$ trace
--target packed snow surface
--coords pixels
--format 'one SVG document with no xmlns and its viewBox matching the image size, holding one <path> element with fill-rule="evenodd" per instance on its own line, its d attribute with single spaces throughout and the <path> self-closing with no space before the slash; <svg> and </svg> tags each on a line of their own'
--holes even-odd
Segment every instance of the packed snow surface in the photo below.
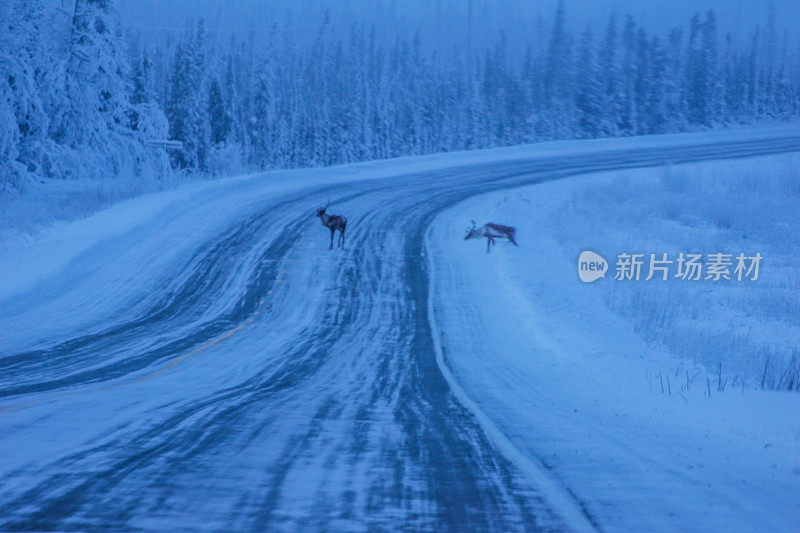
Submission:
<svg viewBox="0 0 800 533">
<path fill-rule="evenodd" d="M 75 223 L 58 225 L 31 242 L 5 243 L 0 256 L 0 524 L 2 529 L 314 529 L 561 529 L 787 528 L 797 516 L 797 398 L 790 393 L 733 386 L 705 397 L 699 378 L 684 392 L 672 372 L 683 363 L 657 328 L 647 342 L 631 328 L 633 318 L 616 308 L 608 280 L 585 286 L 576 283 L 574 238 L 562 208 L 565 202 L 586 203 L 581 187 L 598 182 L 612 201 L 615 175 L 596 172 L 683 163 L 796 151 L 800 134 L 795 128 L 558 143 L 237 177 L 134 198 Z M 520 248 L 497 247 L 491 254 L 462 234 L 469 219 L 500 218 L 519 227 Z M 347 249 L 328 251 L 328 235 L 312 212 L 330 201 L 330 211 L 348 216 Z M 784 320 L 773 317 L 774 338 L 787 342 L 796 334 Z M 761 233 L 762 252 L 797 260 Z M 616 245 L 599 232 L 590 244 L 609 254 Z M 631 183 L 652 181 L 656 171 L 628 171 Z M 672 393 L 661 393 L 654 380 L 657 373 L 671 378 Z M 629 243 L 646 248 L 662 244 L 658 239 Z M 703 369 L 708 362 L 693 356 L 687 360 Z M 586 224 L 599 212 L 587 207 Z"/>
</svg>

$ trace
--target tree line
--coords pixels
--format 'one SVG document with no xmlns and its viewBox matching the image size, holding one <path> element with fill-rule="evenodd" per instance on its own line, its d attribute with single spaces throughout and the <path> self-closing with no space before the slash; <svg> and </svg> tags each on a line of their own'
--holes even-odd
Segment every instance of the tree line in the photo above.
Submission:
<svg viewBox="0 0 800 533">
<path fill-rule="evenodd" d="M 9 0 L 0 10 L 0 153 L 6 182 L 26 176 L 66 177 L 159 174 L 175 169 L 220 174 L 241 170 L 307 167 L 436 152 L 475 149 L 559 139 L 592 138 L 686 131 L 797 117 L 800 111 L 800 68 L 795 50 L 771 28 L 754 28 L 743 42 L 720 35 L 714 10 L 693 16 L 686 26 L 661 35 L 650 34 L 630 16 L 610 15 L 604 27 L 574 32 L 567 24 L 562 4 L 545 30 L 544 47 L 532 44 L 524 54 L 511 53 L 505 35 L 469 54 L 455 46 L 450 52 L 427 47 L 418 34 L 387 40 L 357 22 L 344 29 L 323 20 L 311 46 L 300 46 L 285 38 L 276 24 L 257 42 L 250 36 L 223 40 L 209 32 L 202 20 L 189 25 L 175 40 L 146 44 L 115 29 L 109 0 L 76 0 L 73 13 L 47 10 L 45 0 Z M 177 139 L 183 146 L 167 155 L 162 146 L 148 141 Z"/>
<path fill-rule="evenodd" d="M 575 36 L 566 28 L 563 4 L 554 15 L 547 48 L 538 53 L 531 46 L 520 62 L 510 58 L 503 35 L 479 58 L 465 58 L 458 50 L 449 55 L 424 49 L 418 37 L 383 45 L 369 28 L 353 25 L 346 39 L 337 38 L 323 23 L 313 46 L 304 52 L 279 39 L 276 30 L 257 51 L 246 42 L 213 48 L 201 21 L 170 50 L 138 57 L 143 83 L 151 91 L 142 100 L 157 102 L 166 112 L 172 136 L 184 142 L 186 149 L 173 159 L 177 165 L 203 169 L 220 166 L 219 157 L 234 158 L 250 168 L 285 168 L 334 164 L 415 154 L 474 149 L 558 139 L 591 138 L 675 132 L 794 117 L 800 110 L 799 66 L 788 61 L 787 43 L 776 47 L 774 34 L 765 36 L 756 28 L 747 44 L 735 43 L 729 34 L 720 40 L 714 10 L 693 16 L 686 28 L 675 28 L 665 36 L 651 35 L 628 15 L 620 22 L 613 13 L 600 36 L 588 29 Z"/>
</svg>

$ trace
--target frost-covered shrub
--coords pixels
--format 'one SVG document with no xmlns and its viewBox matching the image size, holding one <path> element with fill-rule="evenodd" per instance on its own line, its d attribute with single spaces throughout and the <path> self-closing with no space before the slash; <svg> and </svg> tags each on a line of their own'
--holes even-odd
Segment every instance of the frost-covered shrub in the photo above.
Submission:
<svg viewBox="0 0 800 533">
<path fill-rule="evenodd" d="M 764 256 L 758 281 L 691 281 L 678 280 L 605 283 L 605 302 L 631 323 L 635 332 L 647 341 L 664 346 L 669 352 L 704 365 L 732 383 L 797 390 L 800 333 L 800 272 L 797 268 L 800 201 L 800 158 L 790 155 L 750 160 L 667 167 L 656 176 L 642 171 L 625 172 L 609 184 L 575 192 L 556 220 L 571 220 L 571 235 L 610 253 L 669 253 L 674 260 L 678 252 L 750 254 L 760 253 Z"/>
<path fill-rule="evenodd" d="M 207 159 L 207 171 L 213 175 L 228 175 L 242 172 L 245 168 L 242 159 L 242 148 L 236 143 L 231 142 L 227 143 L 222 143 L 212 146 L 209 151 Z"/>
</svg>

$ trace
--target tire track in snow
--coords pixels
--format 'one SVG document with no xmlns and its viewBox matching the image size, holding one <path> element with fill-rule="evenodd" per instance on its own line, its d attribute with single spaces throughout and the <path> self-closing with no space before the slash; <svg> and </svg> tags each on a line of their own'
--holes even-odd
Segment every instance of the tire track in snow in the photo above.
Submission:
<svg viewBox="0 0 800 533">
<path fill-rule="evenodd" d="M 514 162 L 425 173 L 372 183 L 336 186 L 334 200 L 350 218 L 347 251 L 328 254 L 324 234 L 308 208 L 332 193 L 331 188 L 297 194 L 283 206 L 284 241 L 270 241 L 242 285 L 225 285 L 230 266 L 264 244 L 266 219 L 252 220 L 247 231 L 230 233 L 209 244 L 223 256 L 200 250 L 199 273 L 210 281 L 189 291 L 195 299 L 174 313 L 195 313 L 206 296 L 224 294 L 231 299 L 226 312 L 194 324 L 185 340 L 187 349 L 200 346 L 259 311 L 258 317 L 232 337 L 168 372 L 158 370 L 183 352 L 168 344 L 135 365 L 121 370 L 113 361 L 101 376 L 87 375 L 81 359 L 65 348 L 59 372 L 73 379 L 67 383 L 53 382 L 54 377 L 22 357 L 17 372 L 32 386 L 44 379 L 42 390 L 89 388 L 98 381 L 139 375 L 144 367 L 158 373 L 151 380 L 65 400 L 65 409 L 50 404 L 30 409 L 37 424 L 63 416 L 81 436 L 69 450 L 19 462 L 4 474 L 0 495 L 0 527 L 7 529 L 115 529 L 184 527 L 188 522 L 211 524 L 222 529 L 306 528 L 327 529 L 381 528 L 514 530 L 584 528 L 579 503 L 502 443 L 503 438 L 462 393 L 437 356 L 435 323 L 430 323 L 429 277 L 425 265 L 423 236 L 436 213 L 468 197 L 482 192 L 597 170 L 785 150 L 787 143 L 726 144 L 690 149 L 664 149 Z M 160 396 L 149 402 L 118 403 L 96 431 L 75 413 L 102 411 L 102 404 L 125 394 L 140 395 L 157 386 Z M 135 335 L 172 334 L 173 321 L 152 318 Z M 113 342 L 86 348 L 88 360 L 102 359 Z M 273 283 L 291 255 L 299 260 L 280 286 Z M 308 299 L 308 318 L 293 322 L 291 311 Z M 31 425 L 11 425 L 4 438 L 13 438 Z M 209 381 L 195 391 L 186 375 Z M 241 365 L 235 371 L 215 366 L 219 360 Z M 134 353 L 137 339 L 122 334 L 113 341 L 130 341 Z M 301 290 L 307 298 L 292 299 Z"/>
<path fill-rule="evenodd" d="M 548 502 L 556 509 L 572 531 L 594 531 L 599 528 L 592 519 L 584 505 L 565 487 L 556 479 L 551 477 L 543 463 L 537 464 L 518 449 L 479 406 L 469 396 L 458 383 L 447 365 L 435 317 L 434 308 L 435 266 L 430 257 L 430 248 L 428 244 L 429 232 L 426 231 L 424 238 L 424 247 L 428 270 L 428 304 L 427 309 L 428 319 L 431 326 L 436 362 L 441 372 L 454 394 L 462 404 L 474 414 L 477 420 L 499 451 L 528 476 L 537 488 L 542 491 Z"/>
</svg>

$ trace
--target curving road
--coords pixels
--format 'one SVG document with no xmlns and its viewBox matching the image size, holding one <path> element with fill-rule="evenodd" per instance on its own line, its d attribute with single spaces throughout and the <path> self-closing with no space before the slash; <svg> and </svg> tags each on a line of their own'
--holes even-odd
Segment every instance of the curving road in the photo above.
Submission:
<svg viewBox="0 0 800 533">
<path fill-rule="evenodd" d="M 83 252 L 58 273 L 0 302 L 0 530 L 212 529 L 323 529 L 538 530 L 593 529 L 592 517 L 546 471 L 536 472 L 536 458 L 521 458 L 501 442 L 461 394 L 456 395 L 437 361 L 428 310 L 428 282 L 424 232 L 437 213 L 475 194 L 593 171 L 794 151 L 800 146 L 800 134 L 715 139 L 711 136 L 636 147 L 611 143 L 597 149 L 468 164 L 377 179 L 299 187 L 277 194 L 256 178 L 237 183 L 232 191 L 193 198 L 182 215 L 170 211 L 125 235 L 124 244 L 105 241 Z M 327 251 L 327 233 L 312 216 L 313 208 L 330 200 L 334 211 L 348 215 L 348 244 L 345 251 Z M 193 208 L 199 226 L 222 207 L 231 210 L 201 239 L 182 241 L 176 228 Z"/>
</svg>

